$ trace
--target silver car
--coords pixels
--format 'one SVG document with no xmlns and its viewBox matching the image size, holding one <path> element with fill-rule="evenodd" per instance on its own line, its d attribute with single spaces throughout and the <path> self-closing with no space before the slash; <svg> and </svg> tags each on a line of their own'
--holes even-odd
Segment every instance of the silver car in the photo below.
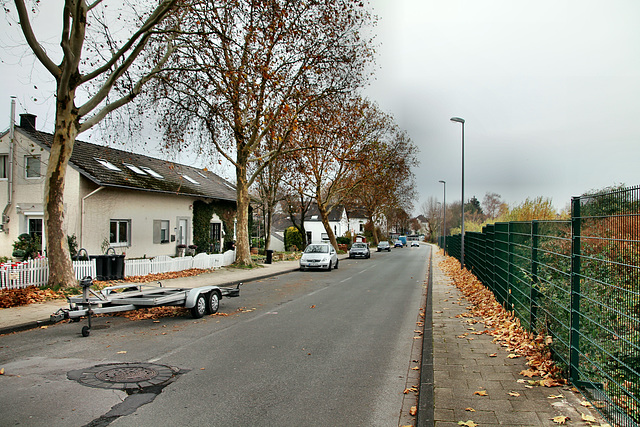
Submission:
<svg viewBox="0 0 640 427">
<path fill-rule="evenodd" d="M 370 258 L 370 251 L 367 243 L 359 242 L 355 242 L 357 243 L 353 243 L 349 251 L 349 258 L 354 258 L 359 257 L 366 258 Z"/>
<path fill-rule="evenodd" d="M 327 243 L 315 243 L 307 246 L 300 259 L 300 270 L 305 270 L 311 268 L 316 268 L 325 269 L 329 271 L 333 268 L 338 268 L 338 258 L 337 253 L 333 246 Z"/>
</svg>

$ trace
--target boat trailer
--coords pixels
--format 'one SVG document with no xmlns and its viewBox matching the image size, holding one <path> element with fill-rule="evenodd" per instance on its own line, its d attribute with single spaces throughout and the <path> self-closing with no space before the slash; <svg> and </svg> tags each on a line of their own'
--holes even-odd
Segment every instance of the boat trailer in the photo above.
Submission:
<svg viewBox="0 0 640 427">
<path fill-rule="evenodd" d="M 76 322 L 83 316 L 87 316 L 88 324 L 82 327 L 81 334 L 85 337 L 90 335 L 92 315 L 134 310 L 144 308 L 167 306 L 177 306 L 189 309 L 193 318 L 200 318 L 207 314 L 214 314 L 218 311 L 221 297 L 238 297 L 242 283 L 238 283 L 236 287 L 220 287 L 213 285 L 204 286 L 193 288 L 180 288 L 164 287 L 160 281 L 155 284 L 126 284 L 106 287 L 96 291 L 91 288 L 93 281 L 91 277 L 85 277 L 80 282 L 82 289 L 82 295 L 67 297 L 69 308 L 62 308 L 50 316 L 52 323 L 67 319 Z"/>
</svg>

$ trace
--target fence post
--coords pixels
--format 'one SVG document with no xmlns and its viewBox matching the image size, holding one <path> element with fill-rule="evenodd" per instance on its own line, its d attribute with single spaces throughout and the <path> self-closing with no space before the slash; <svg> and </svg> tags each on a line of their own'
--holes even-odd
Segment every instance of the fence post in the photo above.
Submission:
<svg viewBox="0 0 640 427">
<path fill-rule="evenodd" d="M 539 292 L 537 289 L 538 277 L 538 246 L 539 242 L 538 235 L 538 221 L 534 220 L 531 223 L 531 276 L 530 299 L 530 310 L 529 327 L 531 331 L 535 332 L 534 327 L 534 323 L 537 315 Z"/>
<path fill-rule="evenodd" d="M 572 383 L 577 384 L 579 380 L 579 365 L 580 311 L 580 284 L 581 280 L 580 261 L 581 252 L 580 243 L 581 230 L 580 197 L 573 197 L 571 217 L 572 225 L 572 243 L 571 248 L 572 252 L 571 259 L 571 311 L 570 342 L 570 372 L 569 372 Z"/>
<path fill-rule="evenodd" d="M 507 258 L 508 262 L 507 273 L 507 293 L 506 297 L 507 299 L 506 303 L 508 312 L 513 309 L 512 296 L 512 289 L 513 267 L 513 241 L 512 222 L 509 222 L 508 224 L 507 231 L 508 235 L 507 240 L 507 245 L 508 251 Z"/>
</svg>

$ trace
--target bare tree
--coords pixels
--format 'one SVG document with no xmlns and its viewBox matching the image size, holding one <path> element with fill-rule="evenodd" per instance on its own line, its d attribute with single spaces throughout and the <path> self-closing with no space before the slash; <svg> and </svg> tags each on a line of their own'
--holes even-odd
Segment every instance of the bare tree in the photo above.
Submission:
<svg viewBox="0 0 640 427">
<path fill-rule="evenodd" d="M 443 207 L 441 203 L 437 201 L 437 199 L 433 197 L 429 197 L 425 202 L 423 202 L 420 209 L 423 216 L 427 219 L 432 236 L 431 235 L 432 240 L 438 236 L 433 236 L 434 230 L 439 230 L 439 234 L 443 234 Z"/>
<path fill-rule="evenodd" d="M 211 152 L 218 152 L 235 166 L 237 194 L 237 264 L 251 264 L 248 229 L 249 188 L 269 162 L 286 151 L 290 133 L 296 128 L 298 115 L 314 102 L 332 93 L 350 91 L 360 86 L 364 78 L 367 64 L 371 59 L 368 41 L 359 34 L 362 27 L 370 22 L 370 15 L 359 0 L 330 0 L 319 2 L 312 0 L 225 0 L 214 2 L 206 0 L 190 0 L 187 18 L 180 27 L 184 34 L 178 41 L 177 55 L 172 60 L 177 73 L 166 73 L 156 93 L 156 100 L 166 108 L 162 122 L 167 140 L 193 142 L 191 135 L 200 135 L 199 142 Z M 282 130 L 282 138 L 273 141 L 273 146 L 265 148 L 265 138 L 276 125 Z M 251 169 L 250 164 L 255 162 L 259 165 Z"/>
<path fill-rule="evenodd" d="M 379 222 L 388 208 L 397 207 L 410 210 L 415 194 L 415 182 L 414 175 L 411 169 L 419 164 L 416 157 L 417 148 L 408 137 L 406 133 L 399 130 L 392 117 L 381 112 L 376 105 L 371 105 L 371 111 L 366 120 L 373 125 L 367 138 L 371 141 L 367 146 L 367 155 L 362 164 L 361 173 L 363 178 L 357 191 L 351 194 L 348 205 L 363 207 L 370 223 L 374 224 Z M 373 227 L 373 236 L 375 245 L 379 242 L 379 238 L 376 227 Z"/>
<path fill-rule="evenodd" d="M 58 64 L 51 58 L 58 57 L 57 53 L 51 54 L 43 48 L 32 26 L 29 11 L 24 0 L 14 0 L 21 29 L 26 41 L 36 58 L 56 80 L 56 109 L 55 130 L 46 173 L 44 196 L 44 210 L 49 266 L 49 285 L 69 286 L 76 282 L 65 233 L 64 218 L 64 193 L 66 172 L 77 135 L 99 123 L 107 114 L 128 103 L 141 93 L 143 87 L 167 60 L 171 52 L 171 44 L 166 42 L 165 37 L 156 33 L 155 28 L 167 16 L 177 0 L 163 0 L 152 10 L 138 11 L 136 23 L 137 27 L 125 28 L 128 32 L 126 37 L 116 38 L 107 21 L 106 1 L 65 0 L 61 4 L 62 30 L 60 46 L 62 61 Z M 142 54 L 154 37 L 165 41 L 151 62 L 143 61 Z M 38 1 L 34 1 L 34 5 L 30 10 L 36 10 Z M 87 98 L 79 105 L 75 104 L 81 98 Z M 78 96 L 79 91 L 84 91 L 83 97 Z M 94 45 L 87 44 L 88 39 L 93 41 Z M 108 99 L 111 93 L 116 99 Z M 151 66 L 145 69 L 144 63 Z"/>
<path fill-rule="evenodd" d="M 508 205 L 501 200 L 501 196 L 499 194 L 492 192 L 487 192 L 483 198 L 482 207 L 484 212 L 488 219 L 494 220 L 507 212 L 508 212 Z"/>
</svg>

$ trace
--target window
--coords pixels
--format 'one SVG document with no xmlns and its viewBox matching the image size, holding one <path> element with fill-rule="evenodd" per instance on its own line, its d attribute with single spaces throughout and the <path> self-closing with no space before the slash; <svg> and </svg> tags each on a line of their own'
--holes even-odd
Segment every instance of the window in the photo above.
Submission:
<svg viewBox="0 0 640 427">
<path fill-rule="evenodd" d="M 185 174 L 181 175 L 184 178 L 188 181 L 194 184 L 199 185 L 201 185 L 197 181 L 187 175 L 183 175 Z"/>
<path fill-rule="evenodd" d="M 110 220 L 110 245 L 115 247 L 118 246 L 129 246 L 130 242 L 130 220 Z"/>
<path fill-rule="evenodd" d="M 8 177 L 8 155 L 4 154 L 3 154 L 1 155 L 0 156 L 0 179 L 7 179 Z"/>
<path fill-rule="evenodd" d="M 151 169 L 150 168 L 141 166 L 140 169 L 152 176 L 159 179 L 163 179 L 163 176 Z"/>
<path fill-rule="evenodd" d="M 28 218 L 28 233 L 33 240 L 38 239 L 39 242 L 42 242 L 43 226 L 43 218 Z"/>
<path fill-rule="evenodd" d="M 25 156 L 25 166 L 26 178 L 38 178 L 42 175 L 40 173 L 41 167 L 40 156 Z"/>
<path fill-rule="evenodd" d="M 359 230 L 361 233 L 365 231 L 365 225 L 364 223 L 360 223 L 359 226 Z"/>
<path fill-rule="evenodd" d="M 169 224 L 170 226 L 169 220 L 153 220 L 153 244 L 164 243 L 168 243 L 170 238 L 169 231 Z"/>
<path fill-rule="evenodd" d="M 110 162 L 106 160 L 97 158 L 94 158 L 96 161 L 106 168 L 113 171 L 121 171 L 121 169 L 114 165 Z"/>
<path fill-rule="evenodd" d="M 136 166 L 131 164 L 125 163 L 123 163 L 124 165 L 125 166 L 137 174 L 142 175 L 147 175 L 145 172 Z"/>
</svg>

